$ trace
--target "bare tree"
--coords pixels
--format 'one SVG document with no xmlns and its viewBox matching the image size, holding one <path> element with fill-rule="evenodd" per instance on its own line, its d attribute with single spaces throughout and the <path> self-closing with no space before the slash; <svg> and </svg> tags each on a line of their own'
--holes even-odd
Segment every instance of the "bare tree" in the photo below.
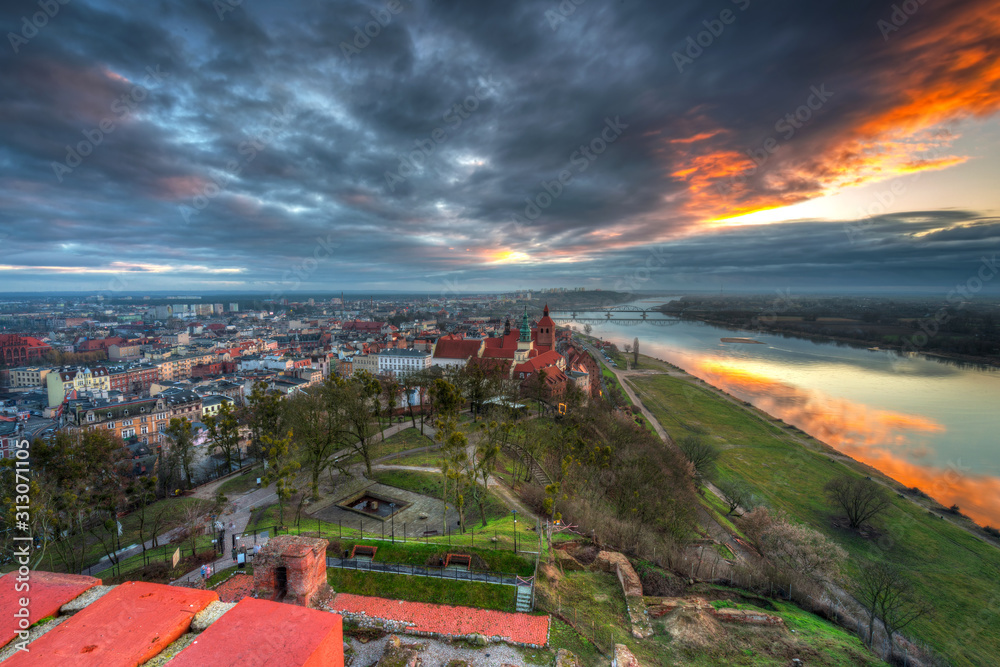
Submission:
<svg viewBox="0 0 1000 667">
<path fill-rule="evenodd" d="M 695 435 L 689 435 L 680 439 L 678 446 L 695 467 L 696 475 L 701 479 L 709 479 L 714 476 L 715 468 L 715 462 L 718 458 L 720 452 L 716 446 L 700 437 Z"/>
<path fill-rule="evenodd" d="M 640 347 L 639 342 L 639 338 L 635 337 L 632 345 L 633 363 L 633 368 L 638 366 L 639 356 L 639 349 Z"/>
<path fill-rule="evenodd" d="M 728 508 L 727 516 L 732 515 L 737 509 L 742 508 L 747 511 L 751 510 L 755 504 L 754 500 L 752 487 L 740 480 L 724 480 L 717 483 L 716 486 L 722 494 L 722 498 Z"/>
<path fill-rule="evenodd" d="M 828 495 L 832 501 L 846 513 L 851 528 L 858 529 L 888 509 L 891 503 L 888 492 L 879 484 L 871 480 L 847 476 L 843 476 L 829 482 L 825 488 Z"/>
<path fill-rule="evenodd" d="M 861 567 L 855 582 L 855 595 L 869 613 L 869 618 L 867 643 L 871 647 L 876 619 L 882 618 L 890 643 L 890 653 L 894 635 L 916 620 L 929 612 L 929 607 L 915 599 L 911 583 L 905 579 L 901 567 L 889 562 L 870 562 Z"/>
<path fill-rule="evenodd" d="M 931 608 L 929 604 L 916 598 L 912 585 L 909 581 L 899 576 L 895 579 L 895 585 L 888 589 L 877 607 L 888 637 L 890 656 L 889 664 L 894 664 L 894 639 L 895 635 L 920 618 L 931 613 Z"/>
</svg>

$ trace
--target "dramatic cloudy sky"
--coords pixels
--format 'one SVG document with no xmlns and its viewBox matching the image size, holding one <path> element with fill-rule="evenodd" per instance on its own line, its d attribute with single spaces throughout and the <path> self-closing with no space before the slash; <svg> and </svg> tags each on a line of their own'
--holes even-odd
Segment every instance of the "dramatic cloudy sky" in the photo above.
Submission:
<svg viewBox="0 0 1000 667">
<path fill-rule="evenodd" d="M 1000 20 L 994 0 L 906 0 L 897 11 L 889 0 L 645 0 L 372 0 L 215 0 L 123 2 L 7 0 L 0 10 L 0 291 L 146 289 L 291 291 L 352 288 L 462 292 L 550 285 L 646 289 L 781 288 L 946 290 L 970 277 L 1000 246 Z"/>
</svg>

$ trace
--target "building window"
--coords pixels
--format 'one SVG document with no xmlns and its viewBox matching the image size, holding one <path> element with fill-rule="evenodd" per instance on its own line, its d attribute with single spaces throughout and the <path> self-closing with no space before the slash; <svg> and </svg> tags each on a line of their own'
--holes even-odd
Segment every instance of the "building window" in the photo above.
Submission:
<svg viewBox="0 0 1000 667">
<path fill-rule="evenodd" d="M 115 422 L 108 422 L 107 427 L 109 430 L 115 428 Z"/>
</svg>

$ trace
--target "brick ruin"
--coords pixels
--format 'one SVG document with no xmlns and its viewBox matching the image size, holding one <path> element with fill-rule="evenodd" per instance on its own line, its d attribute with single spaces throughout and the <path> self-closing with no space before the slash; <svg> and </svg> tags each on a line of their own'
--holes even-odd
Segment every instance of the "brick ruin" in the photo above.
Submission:
<svg viewBox="0 0 1000 667">
<path fill-rule="evenodd" d="M 327 581 L 326 554 L 328 543 L 326 539 L 302 537 L 295 535 L 283 535 L 272 538 L 254 559 L 254 589 L 257 598 L 285 602 L 306 607 L 316 606 L 316 602 L 332 593 Z"/>
</svg>

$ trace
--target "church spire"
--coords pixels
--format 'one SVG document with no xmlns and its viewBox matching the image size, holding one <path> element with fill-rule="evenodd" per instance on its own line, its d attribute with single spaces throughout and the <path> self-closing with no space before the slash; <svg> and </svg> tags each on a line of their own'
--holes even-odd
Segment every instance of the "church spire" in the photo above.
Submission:
<svg viewBox="0 0 1000 667">
<path fill-rule="evenodd" d="M 524 311 L 520 333 L 520 339 L 523 341 L 531 341 L 531 330 L 526 311 L 526 305 Z"/>
</svg>

